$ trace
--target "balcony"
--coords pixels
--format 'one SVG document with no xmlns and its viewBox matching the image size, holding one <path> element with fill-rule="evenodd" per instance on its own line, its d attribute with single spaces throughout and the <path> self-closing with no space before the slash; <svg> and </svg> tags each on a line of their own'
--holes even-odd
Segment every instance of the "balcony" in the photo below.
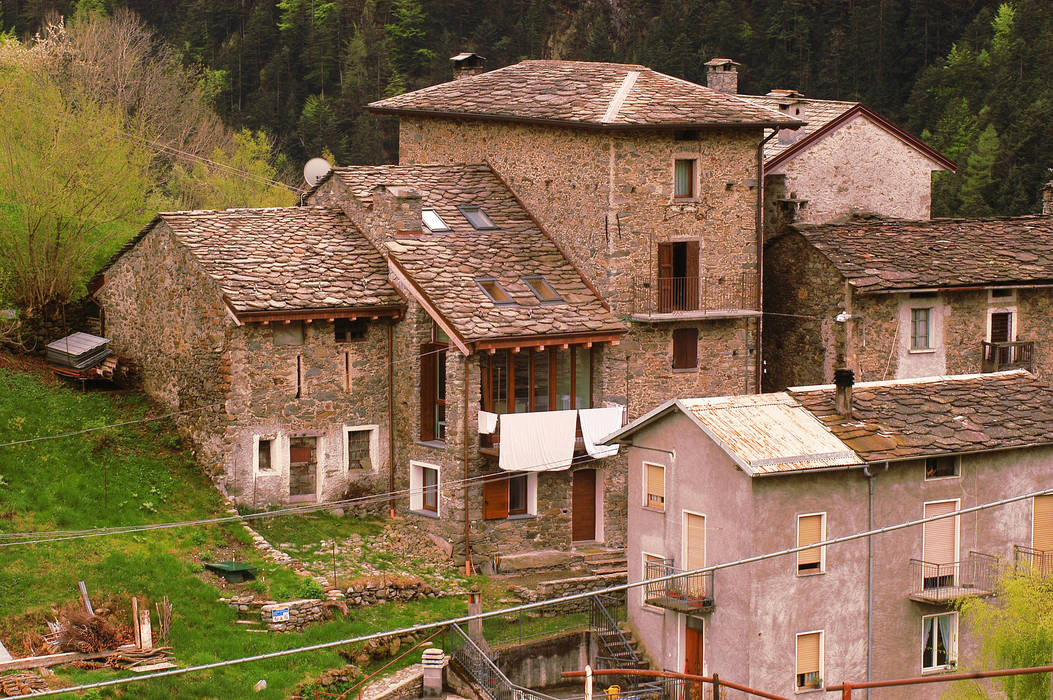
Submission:
<svg viewBox="0 0 1053 700">
<path fill-rule="evenodd" d="M 1016 369 L 1024 369 L 1033 373 L 1034 341 L 1018 341 L 1016 342 L 981 343 L 982 355 L 982 373 L 988 373 Z"/>
<path fill-rule="evenodd" d="M 647 583 L 644 592 L 644 603 L 678 612 L 699 614 L 711 611 L 715 605 L 713 595 L 713 571 L 690 574 L 668 580 Z M 651 579 L 682 573 L 682 570 L 674 568 L 670 563 L 646 562 L 645 579 Z"/>
<path fill-rule="evenodd" d="M 993 594 L 1000 572 L 999 560 L 996 556 L 970 551 L 965 561 L 942 564 L 937 564 L 915 559 L 910 560 L 911 592 L 909 598 L 917 602 L 935 604 L 948 603 L 963 597 L 980 596 L 989 596 Z"/>
<path fill-rule="evenodd" d="M 632 319 L 653 322 L 714 318 L 750 317 L 759 315 L 757 274 L 750 272 L 735 275 L 703 277 L 643 277 L 634 279 L 632 299 Z"/>
<path fill-rule="evenodd" d="M 1029 546 L 1015 545 L 1014 550 L 1015 565 L 1018 570 L 1027 571 L 1035 575 L 1043 577 L 1053 576 L 1053 551 L 1036 549 Z"/>
</svg>

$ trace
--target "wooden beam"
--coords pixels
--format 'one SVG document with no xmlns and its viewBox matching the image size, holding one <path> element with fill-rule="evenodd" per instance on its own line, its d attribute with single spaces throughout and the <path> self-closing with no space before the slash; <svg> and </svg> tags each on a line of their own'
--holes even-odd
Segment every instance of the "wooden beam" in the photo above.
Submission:
<svg viewBox="0 0 1053 700">
<path fill-rule="evenodd" d="M 40 656 L 26 657 L 0 663 L 0 672 L 14 670 L 40 668 L 69 663 L 100 658 L 104 658 L 113 654 L 115 650 L 101 652 L 85 653 L 79 653 L 71 652 Z M 133 649 L 133 644 L 128 647 Z"/>
</svg>

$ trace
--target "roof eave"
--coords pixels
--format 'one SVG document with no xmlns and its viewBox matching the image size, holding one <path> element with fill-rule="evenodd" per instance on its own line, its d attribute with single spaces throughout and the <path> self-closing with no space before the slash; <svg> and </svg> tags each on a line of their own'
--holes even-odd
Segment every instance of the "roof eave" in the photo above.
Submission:
<svg viewBox="0 0 1053 700">
<path fill-rule="evenodd" d="M 233 312 L 240 321 L 260 323 L 275 321 L 311 320 L 345 318 L 351 319 L 364 318 L 377 318 L 384 317 L 399 318 L 405 313 L 405 304 L 385 304 L 383 305 L 348 306 L 276 310 L 238 310 L 232 306 Z"/>
</svg>

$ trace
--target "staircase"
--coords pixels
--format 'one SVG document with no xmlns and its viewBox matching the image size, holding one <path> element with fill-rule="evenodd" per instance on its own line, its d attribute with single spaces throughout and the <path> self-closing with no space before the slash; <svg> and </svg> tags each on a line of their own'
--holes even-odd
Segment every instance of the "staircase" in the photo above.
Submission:
<svg viewBox="0 0 1053 700">
<path fill-rule="evenodd" d="M 625 624 L 617 622 L 612 614 L 611 610 L 615 610 L 622 604 L 612 596 L 596 595 L 591 598 L 589 622 L 597 642 L 597 656 L 595 662 L 596 668 L 607 668 L 646 669 L 651 667 L 641 650 L 639 642 Z M 639 679 L 630 676 L 623 681 L 630 687 Z"/>
<path fill-rule="evenodd" d="M 592 575 L 603 575 L 621 573 L 627 571 L 627 560 L 623 549 L 597 549 L 583 552 L 585 565 Z"/>
</svg>

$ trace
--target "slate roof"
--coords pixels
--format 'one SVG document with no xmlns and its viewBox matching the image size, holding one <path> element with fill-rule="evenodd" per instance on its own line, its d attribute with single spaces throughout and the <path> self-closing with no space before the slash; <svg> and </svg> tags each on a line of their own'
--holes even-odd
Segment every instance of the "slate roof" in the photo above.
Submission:
<svg viewBox="0 0 1053 700">
<path fill-rule="evenodd" d="M 317 207 L 276 208 L 162 213 L 159 217 L 200 263 L 205 273 L 214 280 L 235 312 L 281 311 L 335 308 L 399 306 L 404 302 L 387 280 L 387 266 L 382 256 L 339 210 Z"/>
<path fill-rule="evenodd" d="M 378 185 L 408 187 L 421 193 L 423 209 L 433 208 L 453 231 L 446 233 L 430 233 L 426 228 L 420 238 L 401 238 L 386 245 L 392 260 L 420 289 L 465 342 L 491 338 L 583 333 L 623 333 L 627 327 L 614 317 L 550 238 L 541 231 L 509 190 L 487 165 L 395 165 L 336 168 L 334 174 L 349 192 L 368 206 Z M 521 277 L 541 274 L 565 301 L 561 303 L 541 303 Z M 494 304 L 475 281 L 481 278 L 496 278 L 516 303 L 505 305 Z M 499 228 L 485 231 L 476 230 L 456 207 L 466 205 L 478 205 Z"/>
<path fill-rule="evenodd" d="M 791 126 L 800 123 L 763 106 L 758 106 L 744 99 L 654 71 L 642 65 L 546 60 L 527 60 L 510 66 L 447 82 L 371 103 L 368 108 L 376 114 L 436 114 L 519 121 L 560 123 L 583 126 L 615 128 L 639 128 L 729 126 Z"/>
<path fill-rule="evenodd" d="M 777 111 L 780 105 L 789 102 L 800 102 L 803 106 L 803 113 L 801 117 L 806 123 L 798 140 L 805 138 L 813 134 L 838 117 L 860 104 L 858 102 L 804 98 L 793 98 L 763 95 L 759 96 L 749 95 L 740 96 L 754 105 Z M 765 161 L 773 158 L 794 144 L 790 143 L 782 143 L 779 138 L 773 138 L 764 145 L 764 153 Z"/>
<path fill-rule="evenodd" d="M 787 393 L 798 401 L 842 441 L 868 462 L 892 461 L 944 454 L 1014 448 L 1053 443 L 1053 388 L 1023 370 L 998 373 L 860 383 L 853 387 L 853 417 L 847 420 L 834 411 L 834 386 L 790 388 Z"/>
<path fill-rule="evenodd" d="M 1023 282 L 1053 281 L 1053 217 L 1035 215 L 1007 218 L 971 219 L 940 219 L 917 221 L 883 219 L 854 221 L 846 223 L 794 227 L 798 232 L 830 261 L 853 287 L 863 293 L 915 289 L 1005 285 Z"/>
</svg>

